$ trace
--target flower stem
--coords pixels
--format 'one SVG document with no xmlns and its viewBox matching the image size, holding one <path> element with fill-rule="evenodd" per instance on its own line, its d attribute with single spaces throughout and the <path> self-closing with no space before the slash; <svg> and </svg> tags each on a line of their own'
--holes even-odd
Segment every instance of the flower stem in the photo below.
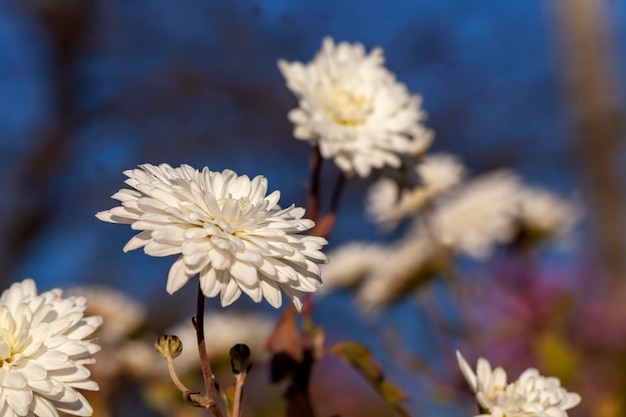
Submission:
<svg viewBox="0 0 626 417">
<path fill-rule="evenodd" d="M 316 147 L 311 162 L 311 173 L 309 189 L 308 207 L 308 217 L 312 220 L 317 223 L 319 219 L 319 209 L 320 201 L 319 194 L 322 158 L 319 148 Z"/>
<path fill-rule="evenodd" d="M 211 412 L 213 413 L 214 417 L 224 417 L 220 409 L 217 405 L 217 401 L 215 393 L 214 382 L 214 377 L 208 359 L 204 334 L 204 296 L 198 281 L 197 306 L 196 316 L 193 320 L 193 324 L 196 330 L 199 355 L 201 363 L 202 372 L 207 393 L 206 398 L 209 402 L 215 405 L 210 407 Z"/>
<path fill-rule="evenodd" d="M 172 380 L 175 385 L 181 392 L 185 393 L 190 391 L 182 382 L 178 376 L 175 370 L 173 362 L 173 358 L 171 356 L 166 358 L 167 360 L 168 371 Z"/>
<path fill-rule="evenodd" d="M 336 214 L 338 209 L 341 195 L 346 182 L 346 175 L 342 172 L 335 185 L 332 196 L 330 208 L 330 213 Z"/>
<path fill-rule="evenodd" d="M 236 375 L 236 381 L 234 398 L 233 403 L 233 417 L 241 417 L 241 404 L 243 391 L 243 387 L 245 379 L 247 372 L 242 372 Z"/>
</svg>

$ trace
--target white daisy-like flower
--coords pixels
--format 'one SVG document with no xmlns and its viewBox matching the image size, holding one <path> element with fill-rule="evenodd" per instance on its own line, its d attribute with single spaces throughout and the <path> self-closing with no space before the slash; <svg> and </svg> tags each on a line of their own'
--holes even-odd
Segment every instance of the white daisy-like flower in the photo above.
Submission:
<svg viewBox="0 0 626 417">
<path fill-rule="evenodd" d="M 367 198 L 366 209 L 369 215 L 379 224 L 387 229 L 392 229 L 402 220 L 418 213 L 437 198 L 457 185 L 462 181 L 465 175 L 465 168 L 456 157 L 446 154 L 432 154 L 413 162 L 412 172 L 402 178 L 383 178 L 379 180 L 370 187 Z"/>
<path fill-rule="evenodd" d="M 431 275 L 433 269 L 439 261 L 441 252 L 437 241 L 433 240 L 427 233 L 420 231 L 409 235 L 396 244 L 387 248 L 385 257 L 375 264 L 366 276 L 364 281 L 357 293 L 357 301 L 362 310 L 367 313 L 375 313 L 385 306 L 394 302 L 401 296 L 423 284 Z"/>
<path fill-rule="evenodd" d="M 103 322 L 99 316 L 85 317 L 86 301 L 85 297 L 74 297 L 62 298 L 62 291 L 58 288 L 38 295 L 35 283 L 31 278 L 15 284 L 0 295 L 0 415 L 4 417 L 58 417 L 60 412 L 80 416 L 90 416 L 94 410 L 77 389 L 98 390 L 98 385 L 90 379 L 90 371 L 84 366 L 94 363 L 93 354 L 101 348 L 88 339 Z"/>
<path fill-rule="evenodd" d="M 401 155 L 423 153 L 433 139 L 433 132 L 421 125 L 426 116 L 420 107 L 421 97 L 409 93 L 404 85 L 396 81 L 395 76 L 384 67 L 383 51 L 378 47 L 367 54 L 362 44 L 336 43 L 330 38 L 325 38 L 321 50 L 310 63 L 279 61 L 278 66 L 286 80 L 288 88 L 299 98 L 299 107 L 289 112 L 289 119 L 295 124 L 294 135 L 297 139 L 305 140 L 318 145 L 321 155 L 327 159 L 332 159 L 340 169 L 349 174 L 355 173 L 362 177 L 368 176 L 373 169 L 385 166 L 400 167 Z"/>
<path fill-rule="evenodd" d="M 581 210 L 579 206 L 571 202 L 565 200 L 546 190 L 534 188 L 526 187 L 519 196 L 519 208 L 518 219 L 522 227 L 528 230 L 528 232 L 540 238 L 560 237 L 570 231 L 571 229 L 581 217 Z"/>
<path fill-rule="evenodd" d="M 198 274 L 202 291 L 206 297 L 214 297 L 220 294 L 222 307 L 231 304 L 244 292 L 257 303 L 264 299 L 277 309 L 282 303 L 281 288 L 300 311 L 302 305 L 303 292 L 313 292 L 321 285 L 319 265 L 327 260 L 321 249 L 327 242 L 324 238 L 299 234 L 313 227 L 315 222 L 303 218 L 305 209 L 293 206 L 283 209 L 278 206 L 279 190 L 266 195 L 268 185 L 265 177 L 259 176 L 252 179 L 229 170 L 214 172 L 205 167 L 201 172 L 188 165 L 173 168 L 167 164 L 158 165 L 142 164 L 140 168 L 123 172 L 129 178 L 124 182 L 135 190 L 123 189 L 113 195 L 122 205 L 96 214 L 101 221 L 130 224 L 133 230 L 142 230 L 125 245 L 124 252 L 143 247 L 146 254 L 154 256 L 179 255 L 169 271 L 166 289 L 171 294 L 178 290 L 192 277 Z"/>
<path fill-rule="evenodd" d="M 514 382 L 507 384 L 506 372 L 500 367 L 492 370 L 490 363 L 481 357 L 478 361 L 476 374 L 461 355 L 457 350 L 457 359 L 462 372 L 475 394 L 482 413 L 475 417 L 568 417 L 567 411 L 577 405 L 582 400 L 578 394 L 566 391 L 561 385 L 558 378 L 541 376 L 537 370 L 533 368 L 528 369 Z"/>
<path fill-rule="evenodd" d="M 385 262 L 389 255 L 389 251 L 387 247 L 376 244 L 369 244 L 353 242 L 342 246 L 329 253 L 329 262 L 321 267 L 321 271 L 324 278 L 324 286 L 320 289 L 320 293 L 327 293 L 344 288 L 349 288 L 357 286 L 377 264 Z"/>
<path fill-rule="evenodd" d="M 522 185 L 518 178 L 510 171 L 496 171 L 477 178 L 455 192 L 444 196 L 437 204 L 434 210 L 427 220 L 427 226 L 434 237 L 451 250 L 461 252 L 477 258 L 484 258 L 489 256 L 495 244 L 509 242 L 513 237 L 515 230 L 515 218 L 518 207 L 517 203 L 522 189 Z"/>
</svg>

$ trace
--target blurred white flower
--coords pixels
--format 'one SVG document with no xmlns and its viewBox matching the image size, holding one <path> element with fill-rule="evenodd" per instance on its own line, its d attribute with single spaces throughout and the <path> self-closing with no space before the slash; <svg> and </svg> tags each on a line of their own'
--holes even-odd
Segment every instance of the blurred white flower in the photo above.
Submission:
<svg viewBox="0 0 626 417">
<path fill-rule="evenodd" d="M 394 228 L 401 220 L 414 215 L 431 203 L 437 198 L 461 182 L 465 175 L 465 168 L 454 155 L 442 154 L 433 154 L 414 161 L 415 166 L 410 168 L 414 171 L 397 180 L 390 178 L 384 178 L 378 181 L 371 186 L 368 193 L 366 209 L 369 215 L 379 224 L 385 228 L 390 229 Z"/>
<path fill-rule="evenodd" d="M 372 169 L 387 165 L 398 168 L 401 163 L 399 155 L 421 153 L 430 145 L 433 133 L 422 125 L 426 115 L 420 108 L 421 98 L 410 94 L 404 85 L 396 81 L 395 76 L 384 67 L 383 52 L 379 47 L 367 54 L 362 44 L 335 43 L 331 38 L 325 38 L 321 50 L 309 64 L 279 60 L 278 65 L 290 89 L 299 98 L 299 107 L 289 112 L 289 119 L 295 124 L 294 133 L 295 138 L 318 144 L 321 155 L 328 159 L 332 158 L 340 169 L 350 174 L 355 173 L 362 177 L 368 176 Z"/>
<path fill-rule="evenodd" d="M 93 412 L 92 407 L 76 389 L 98 390 L 98 385 L 90 379 L 90 371 L 84 366 L 95 362 L 92 355 L 101 348 L 88 339 L 103 322 L 98 316 L 84 317 L 86 298 L 82 297 L 61 298 L 63 292 L 58 288 L 38 295 L 35 282 L 29 278 L 4 290 L 0 298 L 0 415 L 4 417 L 58 417 L 60 412 L 80 416 L 90 416 Z"/>
<path fill-rule="evenodd" d="M 231 304 L 244 292 L 257 303 L 264 297 L 275 309 L 282 305 L 281 289 L 286 293 L 298 310 L 302 309 L 302 292 L 314 292 L 321 284 L 318 264 L 326 261 L 326 257 L 320 250 L 327 242 L 324 238 L 299 234 L 314 226 L 314 221 L 302 218 L 306 210 L 293 205 L 283 210 L 277 205 L 281 192 L 275 191 L 266 196 L 268 182 L 262 175 L 251 179 L 247 176 L 238 176 L 234 171 L 212 172 L 206 166 L 201 172 L 186 164 L 174 169 L 167 164 L 158 165 L 144 164 L 138 169 L 124 171 L 126 184 L 136 190 L 123 189 L 113 195 L 122 205 L 96 214 L 101 221 L 131 224 L 132 229 L 142 231 L 125 245 L 124 252 L 143 247 L 146 254 L 154 256 L 180 255 L 171 267 L 167 282 L 167 290 L 170 294 L 178 290 L 194 275 L 199 274 L 201 288 L 205 296 L 214 297 L 220 294 L 222 307 Z"/>
<path fill-rule="evenodd" d="M 506 372 L 500 367 L 492 370 L 490 363 L 481 357 L 478 361 L 476 374 L 457 350 L 457 359 L 462 372 L 475 394 L 482 413 L 475 417 L 567 417 L 567 411 L 577 405 L 581 399 L 579 394 L 568 392 L 560 386 L 559 378 L 541 376 L 537 370 L 532 368 L 528 369 L 514 382 L 507 384 Z"/>
<path fill-rule="evenodd" d="M 367 313 L 374 313 L 403 295 L 421 285 L 430 277 L 430 273 L 436 265 L 440 253 L 438 245 L 427 233 L 412 233 L 385 251 L 385 256 L 371 268 L 357 294 L 357 301 L 362 310 Z"/>
<path fill-rule="evenodd" d="M 389 254 L 388 249 L 382 245 L 359 243 L 348 243 L 329 253 L 329 262 L 321 267 L 324 284 L 319 291 L 321 293 L 326 293 L 344 288 L 350 288 L 355 286 L 373 269 L 380 263 L 384 263 Z"/>
<path fill-rule="evenodd" d="M 494 245 L 498 243 L 505 243 L 511 240 L 515 231 L 515 218 L 518 207 L 517 203 L 523 186 L 512 172 L 502 170 L 486 174 L 475 179 L 456 191 L 443 197 L 437 204 L 432 214 L 428 217 L 427 224 L 431 234 L 449 249 L 467 254 L 476 258 L 483 258 L 490 255 Z"/>
<path fill-rule="evenodd" d="M 540 238 L 560 237 L 570 231 L 571 229 L 581 217 L 581 210 L 579 206 L 571 202 L 567 201 L 548 191 L 540 189 L 526 187 L 521 193 L 519 199 L 519 207 L 518 220 L 523 228 L 528 230 L 528 232 Z"/>
<path fill-rule="evenodd" d="M 67 289 L 66 295 L 81 295 L 87 298 L 87 308 L 86 313 L 101 316 L 104 320 L 103 324 L 98 333 L 98 340 L 104 344 L 113 345 L 120 342 L 143 323 L 147 313 L 145 307 L 122 292 L 112 287 L 101 285 L 94 285 Z"/>
</svg>

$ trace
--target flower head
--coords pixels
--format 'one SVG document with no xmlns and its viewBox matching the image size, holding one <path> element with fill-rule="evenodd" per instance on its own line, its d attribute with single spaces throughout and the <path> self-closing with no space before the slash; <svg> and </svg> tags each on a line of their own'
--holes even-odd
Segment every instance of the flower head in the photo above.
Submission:
<svg viewBox="0 0 626 417">
<path fill-rule="evenodd" d="M 357 300 L 364 313 L 376 313 L 386 306 L 396 301 L 408 292 L 421 286 L 432 277 L 433 272 L 441 261 L 440 256 L 440 249 L 428 234 L 421 230 L 415 230 L 397 243 L 386 248 L 386 256 L 372 267 L 357 294 Z"/>
<path fill-rule="evenodd" d="M 489 255 L 496 243 L 507 243 L 512 239 L 515 231 L 515 217 L 517 213 L 517 204 L 522 185 L 520 181 L 511 171 L 495 171 L 475 179 L 454 193 L 445 196 L 442 200 L 438 202 L 434 210 L 427 220 L 427 224 L 432 234 L 444 245 L 454 251 L 465 253 L 476 258 L 483 258 Z"/>
<path fill-rule="evenodd" d="M 465 169 L 455 156 L 445 154 L 426 155 L 419 160 L 405 161 L 411 164 L 407 173 L 398 177 L 397 172 L 394 178 L 383 178 L 374 183 L 368 192 L 367 207 L 368 214 L 379 224 L 386 228 L 392 229 L 402 220 L 408 217 L 417 215 L 423 209 L 429 205 L 437 198 L 459 184 L 465 175 Z"/>
<path fill-rule="evenodd" d="M 332 158 L 340 169 L 350 174 L 355 173 L 362 177 L 368 176 L 372 169 L 386 166 L 399 167 L 401 162 L 400 155 L 422 153 L 429 145 L 433 137 L 432 132 L 422 125 L 425 115 L 420 108 L 421 97 L 410 94 L 383 65 L 384 59 L 382 50 L 377 48 L 367 54 L 362 44 L 334 43 L 331 38 L 325 38 L 321 50 L 309 64 L 280 60 L 278 64 L 288 86 L 300 101 L 299 107 L 289 112 L 289 118 L 295 125 L 294 134 L 296 138 L 318 144 L 321 155 L 325 158 Z"/>
<path fill-rule="evenodd" d="M 487 360 L 479 358 L 476 374 L 457 350 L 457 359 L 462 372 L 474 392 L 482 413 L 475 417 L 567 417 L 567 410 L 577 405 L 581 399 L 579 394 L 568 392 L 560 386 L 560 382 L 558 378 L 541 376 L 536 369 L 530 368 L 523 372 L 519 379 L 509 384 L 505 383 L 507 379 L 506 372 L 500 367 L 492 370 L 491 366 Z"/>
<path fill-rule="evenodd" d="M 276 309 L 282 304 L 281 288 L 298 308 L 302 308 L 302 292 L 313 292 L 321 285 L 319 265 L 327 260 L 321 249 L 327 242 L 324 238 L 299 234 L 314 226 L 314 221 L 303 219 L 304 209 L 293 206 L 283 209 L 277 205 L 281 193 L 275 191 L 267 196 L 267 179 L 261 176 L 251 179 L 247 176 L 238 176 L 234 171 L 213 172 L 205 167 L 201 172 L 185 164 L 173 169 L 168 163 L 157 166 L 145 164 L 138 169 L 125 171 L 127 185 L 135 189 L 123 189 L 113 195 L 122 205 L 96 214 L 100 220 L 116 223 L 128 223 L 135 230 L 142 230 L 125 245 L 124 252 L 142 247 L 148 255 L 157 256 L 180 255 L 170 269 L 166 288 L 170 294 L 181 288 L 191 277 L 198 274 L 202 291 L 209 298 L 220 294 L 222 306 L 230 305 L 244 292 L 256 302 L 264 298 Z"/>
<path fill-rule="evenodd" d="M 522 228 L 530 235 L 538 240 L 560 237 L 569 232 L 580 218 L 582 213 L 580 207 L 574 203 L 561 198 L 555 194 L 543 189 L 527 187 L 520 193 L 519 200 L 519 209 L 518 220 Z"/>
<path fill-rule="evenodd" d="M 91 356 L 101 348 L 87 339 L 101 324 L 103 320 L 99 316 L 85 317 L 86 301 L 84 297 L 61 298 L 61 290 L 55 289 L 38 295 L 35 282 L 29 278 L 4 291 L 0 298 L 0 415 L 7 417 L 58 417 L 59 412 L 80 416 L 91 416 L 93 409 L 77 389 L 98 390 L 98 385 L 90 379 L 90 372 L 84 366 L 95 362 Z"/>
</svg>

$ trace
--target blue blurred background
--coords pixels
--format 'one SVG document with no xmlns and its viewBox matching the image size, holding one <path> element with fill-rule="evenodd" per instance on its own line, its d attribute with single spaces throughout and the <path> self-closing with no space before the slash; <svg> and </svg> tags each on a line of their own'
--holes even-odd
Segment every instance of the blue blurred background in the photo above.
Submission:
<svg viewBox="0 0 626 417">
<path fill-rule="evenodd" d="M 122 187 L 123 171 L 145 162 L 208 166 L 213 170 L 232 169 L 242 174 L 267 176 L 272 189 L 282 190 L 281 204 L 305 205 L 308 163 L 313 148 L 293 139 L 286 113 L 297 104 L 275 65 L 279 58 L 309 62 L 326 36 L 384 49 L 387 66 L 410 90 L 423 96 L 428 126 L 437 133 L 432 150 L 458 153 L 474 174 L 504 166 L 516 169 L 528 182 L 587 198 L 597 186 L 586 154 L 579 145 L 578 112 L 572 91 L 582 87 L 567 81 L 570 64 L 562 32 L 560 2 L 504 0 L 492 1 L 439 0 L 355 1 L 260 1 L 64 0 L 0 1 L 0 278 L 3 287 L 24 277 L 35 277 L 41 289 L 105 282 L 148 304 L 161 320 L 172 323 L 191 313 L 187 300 L 196 290 L 190 285 L 172 297 L 165 294 L 165 277 L 172 260 L 148 257 L 139 251 L 123 254 L 121 248 L 133 233 L 126 227 L 100 223 L 93 214 L 116 204 L 108 197 Z M 345 294 L 322 299 L 315 315 L 331 334 L 366 341 L 415 400 L 408 407 L 417 415 L 437 415 L 419 381 L 388 359 L 368 324 L 361 321 Z M 363 200 L 367 180 L 348 184 L 329 249 L 348 241 L 390 239 L 364 217 Z M 603 27 L 607 35 L 612 68 L 611 101 L 623 115 L 623 75 L 626 71 L 626 6 L 623 1 L 609 1 Z M 401 306 L 390 311 L 380 326 L 394 325 L 407 335 L 405 344 L 428 360 L 437 361 L 434 345 L 429 345 L 429 329 L 415 305 L 409 312 Z M 588 224 L 577 232 L 577 242 L 590 250 L 603 236 L 594 222 L 596 200 L 592 200 Z M 622 190 L 623 134 L 619 133 L 612 152 L 614 189 Z M 332 183 L 338 172 L 329 166 L 323 180 Z M 441 415 L 463 415 L 442 406 Z M 267 309 L 243 301 L 244 307 Z"/>
</svg>

